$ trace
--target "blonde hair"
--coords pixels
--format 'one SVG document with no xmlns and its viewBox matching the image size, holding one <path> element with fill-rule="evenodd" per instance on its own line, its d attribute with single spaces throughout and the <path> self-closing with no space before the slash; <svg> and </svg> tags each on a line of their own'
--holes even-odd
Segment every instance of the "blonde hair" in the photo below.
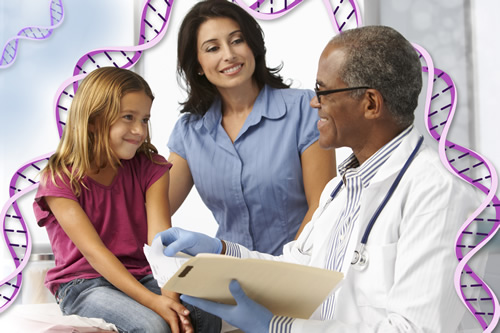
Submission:
<svg viewBox="0 0 500 333">
<path fill-rule="evenodd" d="M 130 92 L 142 91 L 153 101 L 154 97 L 148 83 L 139 75 L 129 70 L 113 67 L 102 67 L 91 72 L 83 79 L 77 91 L 70 107 L 69 116 L 56 152 L 50 158 L 48 164 L 42 172 L 42 181 L 46 181 L 49 175 L 56 185 L 56 176 L 64 182 L 64 176 L 69 177 L 69 184 L 76 197 L 80 195 L 85 175 L 92 170 L 92 166 L 96 166 L 99 170 L 105 167 L 110 163 L 113 168 L 121 165 L 120 160 L 112 150 L 109 141 L 110 127 L 119 119 L 121 97 Z M 144 153 L 150 160 L 154 162 L 152 155 L 157 153 L 157 149 L 151 144 L 150 131 L 148 127 L 145 142 L 138 148 L 137 153 Z"/>
</svg>

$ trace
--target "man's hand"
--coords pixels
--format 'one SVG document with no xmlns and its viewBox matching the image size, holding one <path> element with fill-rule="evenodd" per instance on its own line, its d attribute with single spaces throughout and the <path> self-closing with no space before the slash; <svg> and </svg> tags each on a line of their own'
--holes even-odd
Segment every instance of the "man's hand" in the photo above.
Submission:
<svg viewBox="0 0 500 333">
<path fill-rule="evenodd" d="M 157 234 L 155 237 L 161 237 L 162 243 L 166 247 L 163 252 L 167 256 L 174 256 L 178 251 L 183 252 L 193 256 L 199 253 L 209 253 L 220 254 L 222 249 L 222 241 L 219 239 L 210 237 L 204 234 L 188 231 L 177 227 L 173 227 Z"/>
<path fill-rule="evenodd" d="M 237 305 L 227 305 L 213 302 L 198 298 L 185 295 L 181 295 L 182 300 L 205 311 L 213 314 L 221 318 L 230 324 L 242 330 L 247 333 L 261 333 L 269 331 L 269 327 L 273 314 L 264 307 L 247 297 L 237 280 L 232 280 L 229 285 L 229 289 L 236 301 Z"/>
</svg>

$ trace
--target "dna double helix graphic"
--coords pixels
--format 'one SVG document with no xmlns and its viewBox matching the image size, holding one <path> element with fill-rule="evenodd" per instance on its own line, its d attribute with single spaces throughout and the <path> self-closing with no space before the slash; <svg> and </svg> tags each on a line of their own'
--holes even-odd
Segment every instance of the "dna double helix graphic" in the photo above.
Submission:
<svg viewBox="0 0 500 333">
<path fill-rule="evenodd" d="M 18 205 L 17 200 L 27 193 L 37 188 L 39 184 L 34 180 L 36 174 L 40 171 L 49 155 L 41 157 L 29 162 L 19 169 L 13 177 L 10 182 L 9 192 L 10 198 L 5 204 L 0 214 L 3 222 L 3 235 L 15 266 L 15 270 L 0 281 L 0 314 L 17 298 L 22 281 L 22 271 L 26 265 L 31 252 L 31 241 L 29 232 Z"/>
<path fill-rule="evenodd" d="M 331 0 L 323 0 L 326 9 L 334 28 L 336 33 L 340 33 L 345 30 L 357 27 L 361 27 L 362 23 L 360 11 L 356 1 L 352 0 L 338 0 L 332 1 L 336 4 L 333 7 Z"/>
<path fill-rule="evenodd" d="M 124 68 L 129 68 L 136 64 L 140 58 L 143 51 L 156 45 L 163 37 L 167 28 L 172 6 L 174 0 L 149 0 L 144 3 L 140 24 L 140 34 L 138 45 L 130 47 L 110 48 L 91 51 L 80 58 L 75 66 L 72 77 L 63 82 L 57 91 L 54 107 L 59 135 L 61 138 L 68 111 L 75 93 L 78 87 L 78 82 L 94 69 L 106 66 L 112 66 Z M 11 306 L 18 295 L 22 281 L 22 272 L 30 257 L 32 245 L 29 232 L 17 202 L 21 197 L 37 188 L 38 184 L 35 177 L 43 168 L 52 154 L 52 152 L 31 160 L 16 171 L 11 180 L 9 193 L 10 197 L 2 209 L 0 217 L 3 222 L 3 235 L 15 266 L 14 271 L 0 281 L 0 314 Z"/>
<path fill-rule="evenodd" d="M 439 153 L 444 166 L 451 172 L 474 186 L 487 195 L 483 203 L 465 223 L 457 235 L 456 252 L 458 263 L 455 279 L 457 292 L 466 306 L 486 332 L 491 332 L 497 324 L 500 316 L 498 299 L 489 287 L 473 270 L 468 263 L 472 257 L 492 239 L 500 225 L 500 203 L 495 194 L 497 190 L 497 176 L 495 170 L 489 161 L 471 150 L 447 140 L 447 135 L 455 112 L 457 91 L 450 76 L 443 71 L 434 67 L 431 56 L 420 46 L 414 45 L 422 59 L 422 70 L 428 74 L 427 96 L 425 109 L 426 127 L 429 133 L 439 144 Z M 143 51 L 153 46 L 161 40 L 166 31 L 172 6 L 174 0 L 150 0 L 145 2 L 141 18 L 139 42 L 137 46 L 94 50 L 82 56 L 76 63 L 72 77 L 61 84 L 56 94 L 54 109 L 59 137 L 62 134 L 71 102 L 78 87 L 78 83 L 86 74 L 99 67 L 110 66 L 129 68 L 135 65 L 140 58 Z M 17 202 L 24 195 L 37 188 L 36 174 L 43 168 L 52 153 L 48 153 L 30 161 L 20 168 L 12 177 L 9 190 L 10 197 L 3 207 L 0 217 L 3 222 L 3 234 L 16 269 L 0 282 L 0 313 L 6 310 L 13 302 L 17 296 L 22 282 L 22 271 L 28 261 L 31 251 L 30 235 Z M 337 33 L 362 25 L 360 12 L 355 0 L 322 0 L 334 28 Z M 242 0 L 231 0 L 245 9 L 258 19 L 265 20 L 275 19 L 287 13 L 298 6 L 303 0 L 286 1 L 264 0 L 248 5 Z M 15 40 L 9 41 L 0 60 L 0 67 L 13 64 L 19 39 L 26 38 L 22 36 Z M 51 0 L 51 7 L 60 4 L 60 18 L 51 14 L 53 29 L 62 21 L 63 14 L 61 1 Z M 4 55 L 8 48 L 8 57 Z M 44 37 L 48 37 L 52 30 Z"/>
<path fill-rule="evenodd" d="M 50 12 L 50 26 L 46 27 L 37 26 L 27 27 L 20 30 L 17 35 L 9 39 L 4 46 L 0 60 L 0 69 L 10 67 L 15 61 L 20 39 L 36 40 L 39 41 L 49 38 L 52 34 L 53 30 L 57 28 L 63 22 L 64 14 L 62 0 L 50 0 L 49 8 Z"/>
<path fill-rule="evenodd" d="M 486 194 L 486 198 L 481 205 L 464 223 L 457 235 L 456 246 L 456 255 L 459 262 L 455 275 L 455 285 L 457 292 L 468 309 L 475 317 L 485 332 L 491 332 L 497 324 L 500 316 L 498 299 L 489 287 L 473 270 L 468 263 L 473 256 L 491 240 L 500 227 L 500 203 L 495 194 L 497 190 L 497 178 L 496 171 L 488 160 L 470 149 L 463 147 L 448 140 L 447 136 L 456 108 L 457 92 L 452 79 L 446 72 L 434 67 L 431 56 L 420 46 L 414 45 L 420 55 L 423 65 L 422 71 L 428 73 L 427 95 L 425 109 L 426 127 L 432 138 L 439 142 L 439 152 L 442 163 L 450 172 L 466 181 Z"/>
<path fill-rule="evenodd" d="M 259 0 L 248 6 L 243 0 L 233 0 L 233 1 L 246 10 L 253 16 L 258 19 L 265 20 L 271 20 L 280 17 L 288 12 L 294 8 L 304 0 L 298 0 L 290 1 L 290 3 L 286 0 L 281 1 L 265 0 Z"/>
<path fill-rule="evenodd" d="M 348 29 L 362 25 L 361 14 L 358 6 L 355 0 L 323 0 L 327 13 L 337 34 L 344 29 Z M 244 0 L 231 0 L 246 10 L 253 16 L 258 19 L 265 20 L 271 20 L 276 19 L 287 13 L 299 5 L 304 0 L 298 0 L 290 1 L 284 0 L 280 1 L 272 0 L 259 0 L 250 5 L 247 5 Z"/>
</svg>

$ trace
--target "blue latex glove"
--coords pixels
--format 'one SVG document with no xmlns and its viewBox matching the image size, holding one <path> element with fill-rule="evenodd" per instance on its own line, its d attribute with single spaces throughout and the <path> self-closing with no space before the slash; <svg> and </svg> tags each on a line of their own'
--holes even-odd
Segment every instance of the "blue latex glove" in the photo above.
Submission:
<svg viewBox="0 0 500 333">
<path fill-rule="evenodd" d="M 186 302 L 205 311 L 213 314 L 221 318 L 230 324 L 242 330 L 247 333 L 258 333 L 269 332 L 269 326 L 273 316 L 271 312 L 261 305 L 253 301 L 245 294 L 237 280 L 232 280 L 229 285 L 229 289 L 231 293 L 236 301 L 237 305 L 229 305 L 217 303 L 198 298 L 185 295 L 181 295 L 181 299 Z"/>
<path fill-rule="evenodd" d="M 173 227 L 157 234 L 155 237 L 161 237 L 162 243 L 166 247 L 163 252 L 167 256 L 174 256 L 178 251 L 183 252 L 193 256 L 199 253 L 209 253 L 220 254 L 222 250 L 222 241 L 219 239 L 210 237 L 204 234 L 188 231 L 177 227 Z"/>
</svg>

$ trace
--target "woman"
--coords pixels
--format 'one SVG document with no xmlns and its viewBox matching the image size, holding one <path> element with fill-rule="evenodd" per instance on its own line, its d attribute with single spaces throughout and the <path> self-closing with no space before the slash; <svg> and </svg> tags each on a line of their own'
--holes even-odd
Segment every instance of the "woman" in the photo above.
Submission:
<svg viewBox="0 0 500 333">
<path fill-rule="evenodd" d="M 251 249 L 278 255 L 283 245 L 296 237 L 311 217 L 318 204 L 320 194 L 326 183 L 335 176 L 335 152 L 321 150 L 318 143 L 317 114 L 308 104 L 315 94 L 308 90 L 289 89 L 278 74 L 280 68 L 268 69 L 265 60 L 265 48 L 262 30 L 254 18 L 238 6 L 225 0 L 208 0 L 197 3 L 185 17 L 178 34 L 178 75 L 185 80 L 188 96 L 180 113 L 186 113 L 178 121 L 167 144 L 171 152 L 169 161 L 173 163 L 169 193 L 172 214 L 178 209 L 194 185 L 220 225 L 216 236 L 243 244 Z"/>
</svg>

